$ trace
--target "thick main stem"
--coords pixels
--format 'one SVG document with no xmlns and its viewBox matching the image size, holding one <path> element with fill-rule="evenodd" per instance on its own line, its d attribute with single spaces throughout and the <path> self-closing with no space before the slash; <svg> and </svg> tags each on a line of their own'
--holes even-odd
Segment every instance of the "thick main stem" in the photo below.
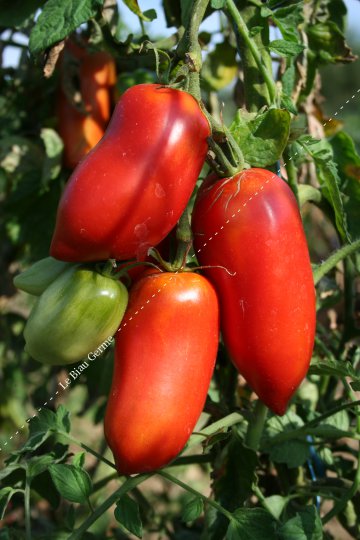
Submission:
<svg viewBox="0 0 360 540">
<path fill-rule="evenodd" d="M 249 421 L 248 428 L 246 435 L 245 442 L 248 447 L 256 451 L 258 448 L 262 434 L 268 410 L 261 400 L 258 400 L 255 406 L 253 416 Z"/>
<path fill-rule="evenodd" d="M 256 110 L 265 104 L 271 105 L 275 102 L 276 96 L 276 88 L 271 69 L 271 59 L 269 54 L 264 49 L 263 54 L 268 56 L 268 61 L 265 63 L 258 47 L 261 43 L 257 44 L 251 35 L 245 21 L 233 0 L 226 0 L 226 11 L 233 21 L 237 38 L 239 50 L 244 66 L 244 79 L 246 95 L 247 108 L 250 110 Z M 245 8 L 252 14 L 258 7 L 250 6 Z M 261 76 L 266 88 L 263 89 L 259 75 Z M 261 36 L 257 38 L 261 40 Z"/>
<path fill-rule="evenodd" d="M 189 80 L 190 84 L 189 91 L 199 102 L 201 98 L 199 75 L 202 64 L 202 53 L 198 38 L 199 28 L 205 14 L 205 12 L 209 3 L 209 0 L 195 0 L 193 7 L 192 12 L 187 28 L 179 42 L 176 52 L 176 57 L 184 60 L 189 66 Z"/>
</svg>

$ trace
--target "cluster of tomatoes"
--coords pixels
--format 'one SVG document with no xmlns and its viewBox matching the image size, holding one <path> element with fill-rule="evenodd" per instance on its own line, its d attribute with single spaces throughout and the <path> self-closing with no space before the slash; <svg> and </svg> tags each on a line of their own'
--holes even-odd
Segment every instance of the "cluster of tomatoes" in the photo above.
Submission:
<svg viewBox="0 0 360 540">
<path fill-rule="evenodd" d="M 283 414 L 289 400 L 305 375 L 311 358 L 315 324 L 315 294 L 307 246 L 296 201 L 288 185 L 273 173 L 262 169 L 247 169 L 230 178 L 208 177 L 199 190 L 192 213 L 194 252 L 203 274 L 186 267 L 176 271 L 145 269 L 128 293 L 121 281 L 108 273 L 102 276 L 92 263 L 104 261 L 144 260 L 150 248 L 159 244 L 175 226 L 186 208 L 206 158 L 211 133 L 208 121 L 197 101 L 186 92 L 153 84 L 136 85 L 126 91 L 119 101 L 103 138 L 75 169 L 68 182 L 60 202 L 50 253 L 59 269 L 38 289 L 39 298 L 28 321 L 25 336 L 29 353 L 41 361 L 51 363 L 69 363 L 81 358 L 115 332 L 115 363 L 112 386 L 105 416 L 105 434 L 120 473 L 129 474 L 153 470 L 166 465 L 183 449 L 202 411 L 216 360 L 220 332 L 233 362 L 259 397 L 277 414 Z M 51 335 L 54 347 L 43 343 L 45 335 Z M 59 355 L 58 348 L 67 349 Z"/>
</svg>

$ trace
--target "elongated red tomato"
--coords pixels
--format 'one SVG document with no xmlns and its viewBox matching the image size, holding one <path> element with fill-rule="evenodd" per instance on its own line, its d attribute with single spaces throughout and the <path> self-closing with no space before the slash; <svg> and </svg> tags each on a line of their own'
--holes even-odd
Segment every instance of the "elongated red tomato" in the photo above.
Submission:
<svg viewBox="0 0 360 540">
<path fill-rule="evenodd" d="M 215 286 L 219 296 L 223 338 L 233 362 L 262 401 L 277 414 L 284 414 L 288 402 L 308 370 L 313 348 L 315 325 L 315 293 L 307 245 L 297 204 L 289 186 L 275 174 L 263 169 L 251 169 L 242 172 L 232 178 L 210 182 L 200 191 L 194 207 L 192 226 L 195 234 L 194 243 L 197 256 L 202 265 L 221 265 L 227 269 L 213 268 L 204 271 Z"/>
<path fill-rule="evenodd" d="M 152 84 L 136 85 L 125 92 L 118 103 L 106 133 L 98 144 L 76 168 L 66 187 L 59 206 L 56 225 L 50 252 L 53 257 L 67 261 L 84 261 L 103 260 L 108 258 L 123 259 L 143 256 L 150 246 L 158 244 L 176 224 L 190 197 L 205 159 L 208 147 L 207 141 L 210 131 L 208 122 L 195 99 L 185 92 Z"/>
<path fill-rule="evenodd" d="M 115 363 L 112 385 L 105 416 L 105 436 L 114 456 L 119 474 L 129 474 L 154 470 L 169 463 L 184 447 L 201 413 L 206 397 L 216 358 L 219 334 L 218 303 L 214 287 L 203 277 L 193 273 L 154 273 L 140 279 L 130 292 L 128 309 L 116 337 Z"/>
<path fill-rule="evenodd" d="M 65 84 L 64 79 L 69 76 L 66 72 L 66 65 L 62 59 L 61 66 L 61 83 L 58 94 L 57 103 L 58 129 L 64 143 L 64 160 L 66 167 L 75 168 L 82 158 L 97 144 L 104 134 L 111 115 L 112 97 L 113 91 L 116 81 L 116 68 L 114 60 L 107 52 L 99 51 L 91 54 L 88 49 L 77 46 L 73 41 L 67 41 L 66 48 L 66 53 L 72 55 L 78 62 L 78 69 L 77 74 L 79 87 L 86 112 L 80 112 L 69 100 L 64 91 L 63 84 Z"/>
</svg>

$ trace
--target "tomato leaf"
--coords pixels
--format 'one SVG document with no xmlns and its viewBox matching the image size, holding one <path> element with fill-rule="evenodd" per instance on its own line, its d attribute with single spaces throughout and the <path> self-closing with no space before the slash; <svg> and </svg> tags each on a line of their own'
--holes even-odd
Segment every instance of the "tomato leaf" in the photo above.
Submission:
<svg viewBox="0 0 360 540">
<path fill-rule="evenodd" d="M 231 132 L 241 148 L 246 162 L 255 167 L 266 167 L 276 162 L 280 157 L 286 145 L 288 139 L 290 126 L 290 115 L 288 111 L 274 108 L 262 113 L 249 113 L 243 109 L 239 109 L 230 127 Z"/>
<path fill-rule="evenodd" d="M 318 179 L 320 183 L 322 193 L 334 210 L 336 227 L 343 241 L 351 241 L 348 230 L 346 216 L 340 191 L 341 182 L 338 173 L 336 164 L 333 159 L 333 154 L 331 146 L 328 141 L 315 139 L 307 135 L 303 135 L 297 141 L 313 159 L 315 163 Z"/>
<path fill-rule="evenodd" d="M 77 466 L 64 464 L 56 464 L 50 466 L 49 469 L 52 479 L 57 489 L 61 496 L 70 501 L 84 504 L 87 503 L 89 497 L 92 491 L 92 485 L 90 477 L 86 471 Z"/>
<path fill-rule="evenodd" d="M 191 522 L 196 520 L 202 513 L 204 509 L 204 505 L 203 500 L 201 497 L 196 497 L 188 501 L 183 510 L 182 515 L 182 520 L 185 522 Z"/>
<path fill-rule="evenodd" d="M 321 520 L 315 506 L 308 506 L 287 521 L 279 528 L 277 533 L 279 540 L 289 540 L 289 538 L 299 540 L 322 540 L 323 536 L 323 530 Z"/>
<path fill-rule="evenodd" d="M 120 500 L 116 503 L 117 505 L 114 514 L 117 521 L 130 532 L 139 538 L 142 538 L 142 524 L 140 516 L 138 504 L 131 498 L 126 494 L 120 498 Z"/>
<path fill-rule="evenodd" d="M 248 540 L 262 540 L 265 538 L 268 540 L 277 540 L 276 528 L 277 524 L 275 519 L 266 510 L 259 508 L 240 508 L 233 513 L 234 520 L 230 524 L 226 536 L 226 540 Z"/>
<path fill-rule="evenodd" d="M 291 41 L 283 40 L 274 40 L 267 46 L 271 51 L 282 57 L 291 57 L 298 56 L 305 48 L 305 46 L 299 43 Z"/>
<path fill-rule="evenodd" d="M 0 490 L 0 520 L 2 520 L 4 516 L 7 506 L 8 505 L 11 498 L 17 491 L 18 490 L 11 488 L 13 487 L 5 487 Z"/>
<path fill-rule="evenodd" d="M 30 51 L 33 55 L 37 54 L 65 38 L 79 26 L 97 15 L 103 4 L 103 0 L 80 0 L 76 2 L 72 0 L 63 0 L 60 2 L 57 0 L 48 0 L 45 5 L 30 35 L 29 47 Z"/>
<path fill-rule="evenodd" d="M 157 18 L 157 15 L 155 10 L 154 9 L 150 9 L 144 12 L 142 12 L 138 4 L 137 0 L 123 0 L 123 2 L 132 12 L 143 20 L 147 22 L 151 21 Z"/>
<path fill-rule="evenodd" d="M 345 41 L 344 35 L 338 26 L 332 21 L 329 21 L 312 25 L 307 28 L 307 33 L 309 41 L 309 47 L 319 63 L 325 64 L 338 62 L 347 63 L 356 60 L 356 56 L 353 55 L 351 50 Z"/>
<path fill-rule="evenodd" d="M 211 90 L 219 90 L 230 84 L 235 77 L 238 71 L 238 67 L 235 59 L 236 55 L 236 50 L 227 40 L 222 43 L 217 44 L 213 52 L 208 55 L 204 63 L 202 70 L 202 77 L 205 82 L 204 88 Z"/>
<path fill-rule="evenodd" d="M 271 513 L 275 519 L 279 519 L 285 507 L 289 501 L 290 499 L 289 497 L 285 497 L 278 495 L 271 495 L 273 496 L 266 497 L 264 501 L 265 503 L 266 501 L 266 507 Z"/>
<path fill-rule="evenodd" d="M 291 411 L 288 411 L 283 417 L 274 416 L 267 421 L 263 437 L 261 442 L 263 450 L 268 452 L 271 460 L 278 463 L 285 463 L 289 468 L 301 466 L 309 458 L 310 452 L 308 444 L 304 438 L 296 438 L 277 442 L 272 440 L 282 432 L 290 432 L 305 425 L 301 418 Z"/>
<path fill-rule="evenodd" d="M 53 455 L 47 454 L 41 456 L 35 456 L 31 458 L 31 459 L 27 461 L 27 473 L 30 478 L 31 479 L 47 470 L 50 465 L 54 463 L 54 459 Z"/>
<path fill-rule="evenodd" d="M 70 430 L 69 412 L 62 405 L 57 409 L 56 413 L 48 409 L 42 409 L 37 416 L 30 420 L 29 427 L 30 432 L 28 441 L 25 444 L 18 452 L 19 454 L 32 450 L 36 450 L 45 440 L 51 436 L 52 432 L 61 431 L 69 432 Z"/>
<path fill-rule="evenodd" d="M 340 190 L 345 194 L 344 205 L 350 234 L 354 238 L 360 238 L 360 222 L 359 218 L 360 198 L 360 157 L 356 150 L 354 142 L 350 136 L 344 132 L 338 132 L 330 141 L 334 154 L 334 159 L 338 167 L 338 171 L 340 180 Z"/>
</svg>

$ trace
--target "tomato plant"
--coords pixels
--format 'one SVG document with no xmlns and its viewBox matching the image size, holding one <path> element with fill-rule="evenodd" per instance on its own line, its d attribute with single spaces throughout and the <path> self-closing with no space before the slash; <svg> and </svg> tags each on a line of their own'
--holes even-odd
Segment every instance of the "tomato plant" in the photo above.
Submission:
<svg viewBox="0 0 360 540">
<path fill-rule="evenodd" d="M 357 36 L 348 33 L 360 4 L 349 0 L 298 0 L 294 2 L 246 0 L 212 0 L 139 2 L 102 0 L 3 2 L 0 26 L 0 232 L 0 420 L 0 539 L 98 540 L 141 537 L 147 540 L 321 539 L 359 539 L 359 485 L 360 471 L 359 370 L 360 168 L 358 119 L 360 92 Z"/>
</svg>

